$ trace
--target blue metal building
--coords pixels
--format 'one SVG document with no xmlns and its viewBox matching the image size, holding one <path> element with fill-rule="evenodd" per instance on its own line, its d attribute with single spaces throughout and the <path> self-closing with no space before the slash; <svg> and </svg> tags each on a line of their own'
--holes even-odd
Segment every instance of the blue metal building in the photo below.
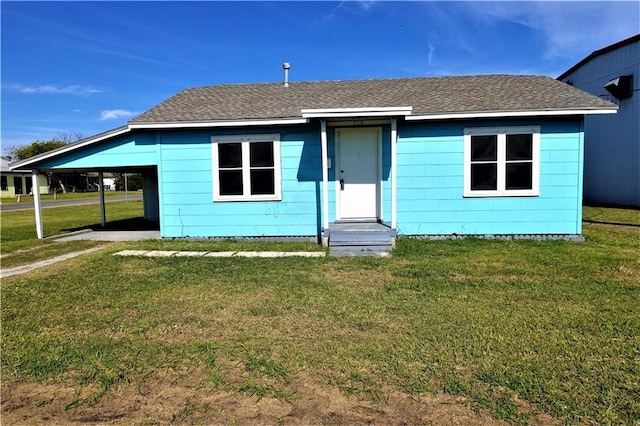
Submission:
<svg viewBox="0 0 640 426">
<path fill-rule="evenodd" d="M 557 79 L 619 105 L 618 113 L 614 115 L 589 116 L 585 118 L 584 198 L 586 203 L 599 203 L 640 207 L 640 93 L 640 34 L 595 51 L 562 74 Z"/>
</svg>

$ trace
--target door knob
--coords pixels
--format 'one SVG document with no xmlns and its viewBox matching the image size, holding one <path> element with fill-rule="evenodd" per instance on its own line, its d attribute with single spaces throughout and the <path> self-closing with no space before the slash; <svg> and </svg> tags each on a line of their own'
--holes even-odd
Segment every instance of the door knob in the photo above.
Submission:
<svg viewBox="0 0 640 426">
<path fill-rule="evenodd" d="M 340 186 L 341 190 L 344 190 L 344 179 L 340 179 Z"/>
</svg>

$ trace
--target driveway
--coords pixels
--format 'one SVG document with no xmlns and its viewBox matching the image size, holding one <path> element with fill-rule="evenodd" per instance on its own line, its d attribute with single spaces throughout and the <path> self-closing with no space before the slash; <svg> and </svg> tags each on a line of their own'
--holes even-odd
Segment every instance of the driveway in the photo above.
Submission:
<svg viewBox="0 0 640 426">
<path fill-rule="evenodd" d="M 70 235 L 65 235 L 49 237 L 57 242 L 63 242 L 81 240 L 106 241 L 112 241 L 116 242 L 123 241 L 135 241 L 153 239 L 160 239 L 160 230 L 97 230 L 93 230 L 90 230 L 75 232 Z"/>
</svg>

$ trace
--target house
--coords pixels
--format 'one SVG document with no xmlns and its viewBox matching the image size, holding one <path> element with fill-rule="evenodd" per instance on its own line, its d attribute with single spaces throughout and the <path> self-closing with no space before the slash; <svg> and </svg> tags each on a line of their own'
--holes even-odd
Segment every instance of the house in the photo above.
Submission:
<svg viewBox="0 0 640 426">
<path fill-rule="evenodd" d="M 99 173 L 95 172 L 90 172 L 86 174 L 87 184 L 87 191 L 99 191 L 100 180 L 99 179 Z M 113 173 L 103 173 L 102 185 L 104 185 L 104 191 L 116 191 L 115 178 Z"/>
<path fill-rule="evenodd" d="M 21 170 L 17 169 L 13 170 L 9 167 L 10 161 L 4 158 L 0 158 L 0 194 L 1 198 L 14 197 L 17 195 L 28 195 L 32 193 L 32 179 L 30 170 Z M 38 177 L 40 193 L 48 193 L 48 183 L 46 175 L 41 175 Z"/>
<path fill-rule="evenodd" d="M 587 203 L 599 203 L 640 207 L 640 93 L 640 34 L 595 51 L 558 77 L 559 80 L 617 104 L 619 109 L 616 115 L 586 116 L 585 124 L 584 198 Z"/>
<path fill-rule="evenodd" d="M 207 238 L 260 237 L 317 239 L 326 244 L 339 241 L 340 232 L 379 225 L 394 235 L 421 236 L 463 235 L 513 235 L 574 237 L 581 234 L 584 115 L 616 113 L 616 105 L 546 76 L 485 75 L 427 78 L 300 82 L 223 85 L 186 89 L 135 118 L 126 125 L 11 165 L 15 168 L 34 168 L 34 175 L 50 170 L 142 173 L 144 180 L 144 212 L 146 219 L 158 221 L 162 238 L 203 237 Z"/>
</svg>

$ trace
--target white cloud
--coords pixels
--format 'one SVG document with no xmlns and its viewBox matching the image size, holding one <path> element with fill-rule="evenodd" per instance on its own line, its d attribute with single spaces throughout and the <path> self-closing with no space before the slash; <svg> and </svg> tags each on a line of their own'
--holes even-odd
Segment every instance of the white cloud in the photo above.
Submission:
<svg viewBox="0 0 640 426">
<path fill-rule="evenodd" d="M 116 109 L 114 110 L 103 110 L 101 113 L 100 120 L 118 119 L 131 117 L 136 115 L 139 113 L 120 109 Z"/>
<path fill-rule="evenodd" d="M 585 54 L 636 34 L 640 25 L 640 10 L 636 2 L 584 2 L 580 1 L 560 2 L 543 2 L 497 2 L 469 3 L 474 14 L 486 20 L 495 20 L 511 22 L 526 26 L 540 33 L 546 41 L 545 55 L 547 58 L 575 56 L 577 52 Z"/>
<path fill-rule="evenodd" d="M 11 90 L 26 94 L 58 94 L 81 95 L 88 95 L 101 92 L 103 91 L 89 86 L 73 85 L 51 85 L 27 86 L 20 84 L 14 84 L 7 86 L 2 86 L 10 90 Z"/>
<path fill-rule="evenodd" d="M 355 0 L 355 2 L 362 10 L 367 11 L 374 7 L 376 3 L 376 0 Z"/>
<path fill-rule="evenodd" d="M 428 46 L 427 61 L 427 66 L 430 67 L 432 66 L 434 53 L 435 52 L 435 48 L 430 42 Z"/>
</svg>

